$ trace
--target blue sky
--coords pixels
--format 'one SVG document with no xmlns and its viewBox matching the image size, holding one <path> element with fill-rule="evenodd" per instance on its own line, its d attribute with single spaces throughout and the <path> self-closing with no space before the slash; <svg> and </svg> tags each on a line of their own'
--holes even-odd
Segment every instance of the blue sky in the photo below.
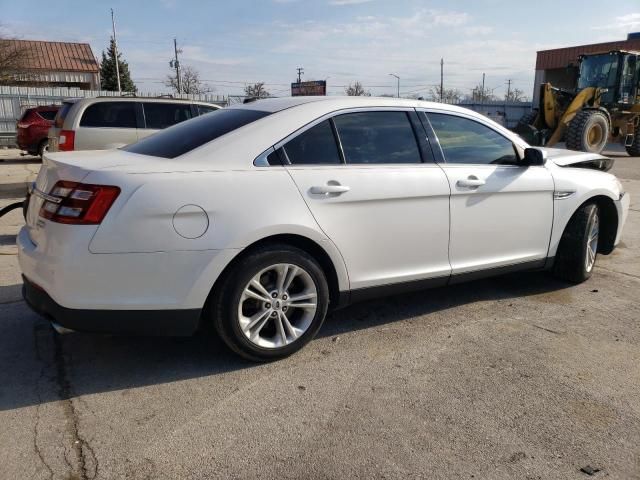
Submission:
<svg viewBox="0 0 640 480">
<path fill-rule="evenodd" d="M 274 95 L 287 95 L 298 66 L 304 67 L 306 80 L 327 79 L 330 94 L 341 94 L 348 83 L 358 80 L 374 94 L 395 93 L 395 80 L 389 73 L 401 76 L 401 94 L 423 94 L 438 81 L 440 57 L 445 58 L 445 85 L 468 93 L 486 75 L 486 85 L 500 95 L 504 92 L 507 79 L 513 79 L 513 85 L 531 95 L 536 50 L 626 38 L 627 32 L 640 31 L 640 0 L 625 0 L 605 4 L 600 1 L 556 0 L 517 1 L 487 0 L 468 1 L 366 0 L 333 0 L 193 1 L 181 0 L 137 1 L 115 0 L 111 2 L 0 0 L 2 33 L 27 39 L 89 42 L 97 57 L 106 48 L 111 32 L 109 6 L 116 11 L 119 47 L 130 67 L 134 81 L 144 91 L 166 91 L 164 84 L 173 52 L 173 36 L 177 37 L 182 53 L 181 62 L 199 69 L 202 79 L 219 94 L 241 94 L 245 84 L 263 81 Z"/>
</svg>

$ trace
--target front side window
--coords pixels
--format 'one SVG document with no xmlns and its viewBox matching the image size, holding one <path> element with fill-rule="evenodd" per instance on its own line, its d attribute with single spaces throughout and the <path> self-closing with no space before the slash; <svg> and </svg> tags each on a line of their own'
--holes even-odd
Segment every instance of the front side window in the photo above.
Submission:
<svg viewBox="0 0 640 480">
<path fill-rule="evenodd" d="M 143 105 L 146 127 L 148 129 L 163 129 L 189 119 L 193 116 L 192 115 L 190 104 L 180 104 L 144 102 Z"/>
<path fill-rule="evenodd" d="M 135 107 L 135 102 L 99 102 L 91 105 L 86 108 L 81 118 L 80 125 L 82 127 L 125 128 L 136 128 L 137 126 Z"/>
<path fill-rule="evenodd" d="M 340 164 L 341 160 L 335 137 L 329 120 L 325 120 L 298 135 L 283 146 L 290 163 L 294 165 Z"/>
<path fill-rule="evenodd" d="M 438 139 L 447 163 L 466 164 L 516 164 L 518 159 L 515 148 L 512 142 L 492 129 L 476 121 L 454 115 L 430 113 L 427 116 Z"/>
<path fill-rule="evenodd" d="M 243 126 L 267 116 L 269 112 L 242 109 L 221 109 L 206 115 L 199 116 L 188 121 L 180 123 L 156 133 L 137 142 L 123 148 L 124 151 L 146 155 L 168 158 L 175 158 Z"/>
</svg>

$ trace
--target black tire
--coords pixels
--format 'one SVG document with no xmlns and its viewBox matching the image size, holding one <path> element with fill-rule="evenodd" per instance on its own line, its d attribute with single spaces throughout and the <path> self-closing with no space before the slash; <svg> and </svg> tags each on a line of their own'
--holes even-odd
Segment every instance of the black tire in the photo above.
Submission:
<svg viewBox="0 0 640 480">
<path fill-rule="evenodd" d="M 580 283 L 590 278 L 593 271 L 593 265 L 589 269 L 587 265 L 588 249 L 588 239 L 592 224 L 595 221 L 599 228 L 600 223 L 598 206 L 594 203 L 586 203 L 579 208 L 574 214 L 570 220 L 564 231 L 556 254 L 553 272 L 556 277 L 574 283 Z M 596 258 L 594 255 L 593 264 L 595 264 Z M 596 251 L 597 249 L 597 239 L 596 241 Z"/>
<path fill-rule="evenodd" d="M 324 321 L 329 305 L 329 289 L 324 272 L 314 258 L 303 250 L 284 244 L 263 246 L 246 255 L 233 265 L 230 271 L 221 278 L 221 283 L 215 290 L 211 300 L 210 311 L 215 329 L 224 342 L 231 350 L 245 358 L 257 362 L 272 361 L 286 357 L 296 352 L 314 338 Z M 242 331 L 238 311 L 244 290 L 254 276 L 263 270 L 278 264 L 290 264 L 298 267 L 307 273 L 313 282 L 317 293 L 315 314 L 305 331 L 292 342 L 280 347 L 266 348 L 251 341 Z M 268 322 L 274 322 L 272 328 L 276 328 L 274 321 L 270 316 Z"/>
<path fill-rule="evenodd" d="M 518 129 L 525 128 L 525 129 L 533 125 L 538 115 L 538 110 L 534 109 L 529 112 L 525 113 L 519 120 L 517 126 Z"/>
<path fill-rule="evenodd" d="M 48 145 L 48 139 L 44 139 L 46 140 L 42 140 L 38 146 L 37 156 L 38 156 L 42 159 L 44 152 Z"/>
<path fill-rule="evenodd" d="M 640 126 L 635 128 L 632 146 L 624 146 L 628 154 L 633 157 L 640 157 Z"/>
<path fill-rule="evenodd" d="M 603 150 L 607 143 L 609 135 L 609 123 L 607 117 L 603 112 L 596 110 L 583 110 L 578 112 L 569 125 L 566 134 L 566 145 L 568 149 L 593 153 L 599 153 Z"/>
</svg>

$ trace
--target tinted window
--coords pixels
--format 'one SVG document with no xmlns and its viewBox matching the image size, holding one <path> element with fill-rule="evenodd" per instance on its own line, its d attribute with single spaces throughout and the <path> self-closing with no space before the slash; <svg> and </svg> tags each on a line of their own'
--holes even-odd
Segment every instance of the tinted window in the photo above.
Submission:
<svg viewBox="0 0 640 480">
<path fill-rule="evenodd" d="M 492 129 L 473 120 L 446 114 L 433 114 L 429 113 L 428 118 L 439 140 L 445 159 L 449 163 L 482 164 L 514 164 L 518 161 L 513 143 Z"/>
<path fill-rule="evenodd" d="M 57 111 L 39 111 L 38 114 L 39 115 L 46 120 L 51 121 L 53 121 L 55 118 L 57 114 Z"/>
<path fill-rule="evenodd" d="M 202 115 L 208 113 L 218 110 L 218 109 L 212 106 L 206 106 L 198 104 L 195 106 L 197 107 L 198 115 Z"/>
<path fill-rule="evenodd" d="M 210 113 L 173 126 L 152 135 L 136 143 L 126 146 L 123 150 L 136 153 L 167 158 L 174 158 L 190 151 L 234 130 L 266 116 L 270 113 L 268 112 L 239 109 L 220 109 L 215 112 Z"/>
<path fill-rule="evenodd" d="M 337 145 L 330 122 L 326 120 L 305 131 L 288 142 L 284 148 L 290 162 L 295 165 L 306 164 L 339 164 L 341 161 Z"/>
<path fill-rule="evenodd" d="M 343 147 L 346 163 L 351 164 L 378 164 L 421 163 L 421 158 L 413 129 L 406 112 L 364 112 L 341 115 L 334 117 L 335 125 Z"/>
<path fill-rule="evenodd" d="M 143 102 L 143 106 L 145 118 L 146 128 L 151 129 L 163 129 L 189 119 L 193 117 L 190 104 L 152 103 Z"/>
<path fill-rule="evenodd" d="M 137 124 L 136 119 L 135 106 L 135 102 L 99 102 L 91 105 L 85 109 L 80 122 L 80 126 L 87 127 L 131 128 L 136 128 Z"/>
</svg>

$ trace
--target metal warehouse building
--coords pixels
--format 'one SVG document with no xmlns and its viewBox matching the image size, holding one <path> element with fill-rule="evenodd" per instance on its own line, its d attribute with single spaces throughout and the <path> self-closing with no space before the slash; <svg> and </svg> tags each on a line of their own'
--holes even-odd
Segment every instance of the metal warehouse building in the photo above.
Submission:
<svg viewBox="0 0 640 480">
<path fill-rule="evenodd" d="M 539 99 L 540 85 L 549 82 L 554 86 L 565 89 L 574 89 L 577 83 L 578 69 L 578 60 L 580 55 L 586 54 L 606 52 L 614 50 L 633 50 L 640 51 L 640 33 L 631 33 L 626 40 L 592 44 L 548 50 L 538 51 L 537 55 L 533 99 L 533 104 L 537 106 Z"/>
<path fill-rule="evenodd" d="M 12 82 L 12 86 L 21 86 L 38 87 L 42 86 L 76 88 L 84 90 L 96 90 L 100 88 L 99 66 L 89 44 L 83 43 L 54 42 L 44 41 L 15 40 L 6 40 L 9 49 L 15 49 L 24 57 L 24 68 L 27 73 L 22 79 L 17 79 Z"/>
</svg>

